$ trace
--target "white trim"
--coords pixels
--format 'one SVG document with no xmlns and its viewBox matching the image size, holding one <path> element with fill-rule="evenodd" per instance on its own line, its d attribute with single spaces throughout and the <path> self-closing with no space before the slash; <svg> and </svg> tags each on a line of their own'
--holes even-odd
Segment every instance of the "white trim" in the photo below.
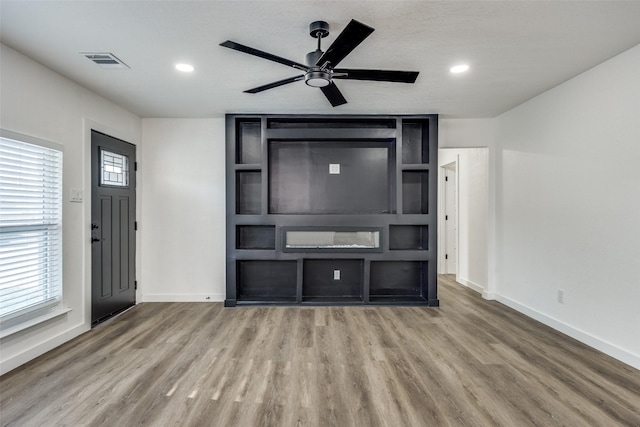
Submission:
<svg viewBox="0 0 640 427">
<path fill-rule="evenodd" d="M 438 274 L 449 274 L 447 261 L 445 257 L 447 246 L 447 224 L 445 220 L 446 210 L 446 183 L 445 178 L 447 174 L 447 170 L 453 170 L 455 174 L 455 189 L 456 195 L 455 204 L 456 242 L 456 249 L 455 253 L 456 259 L 456 270 L 453 274 L 457 277 L 459 270 L 459 260 L 458 256 L 459 244 L 458 226 L 459 222 L 459 169 L 460 155 L 456 153 L 456 159 L 448 163 L 439 166 L 438 187 L 438 212 L 437 231 L 438 235 L 437 242 L 437 266 Z M 446 148 L 438 150 L 446 150 Z"/>
<path fill-rule="evenodd" d="M 460 274 L 460 246 L 461 248 L 460 239 L 460 193 L 461 169 L 460 153 L 456 154 L 455 173 L 455 181 L 454 185 L 455 189 L 455 212 L 454 216 L 455 236 L 454 234 L 455 242 L 455 271 L 456 279 Z M 465 167 L 469 166 L 465 164 Z"/>
<path fill-rule="evenodd" d="M 24 364 L 80 335 L 85 332 L 90 330 L 90 326 L 83 324 L 81 324 L 65 331 L 18 354 L 5 360 L 0 363 L 0 376 Z"/>
<path fill-rule="evenodd" d="M 21 321 L 12 326 L 0 329 L 0 339 L 4 338 L 21 331 L 49 320 L 65 314 L 73 310 L 66 308 L 57 306 L 57 307 L 49 310 L 45 313 L 29 319 L 27 320 Z"/>
<path fill-rule="evenodd" d="M 477 292 L 482 294 L 484 293 L 484 289 L 482 286 L 475 283 L 471 281 L 464 279 L 459 276 L 456 276 L 456 282 Z"/>
<path fill-rule="evenodd" d="M 143 294 L 140 302 L 223 302 L 225 299 L 225 295 L 219 294 Z"/>
<path fill-rule="evenodd" d="M 486 300 L 496 300 L 497 296 L 498 295 L 494 292 L 483 291 L 482 294 L 482 298 Z"/>
<path fill-rule="evenodd" d="M 38 145 L 46 148 L 53 149 L 60 151 L 64 153 L 64 146 L 55 142 L 24 134 L 17 132 L 11 131 L 0 127 L 0 136 L 5 138 L 10 139 L 15 141 L 28 143 L 34 145 Z"/>
<path fill-rule="evenodd" d="M 640 370 L 640 356 L 632 353 L 615 345 L 594 336 L 535 310 L 525 305 L 519 303 L 507 297 L 500 295 L 496 295 L 496 300 L 501 303 L 523 314 L 548 326 L 573 338 L 612 357 L 629 365 Z"/>
</svg>

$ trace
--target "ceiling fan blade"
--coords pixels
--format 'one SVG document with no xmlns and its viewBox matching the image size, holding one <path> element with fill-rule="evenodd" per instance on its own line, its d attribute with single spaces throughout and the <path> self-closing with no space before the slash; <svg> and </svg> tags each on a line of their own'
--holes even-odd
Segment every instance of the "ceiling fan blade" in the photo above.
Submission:
<svg viewBox="0 0 640 427">
<path fill-rule="evenodd" d="M 334 74 L 332 78 L 339 79 L 362 80 L 384 81 L 391 82 L 414 83 L 418 76 L 419 72 L 411 71 L 379 70 L 363 69 L 333 69 Z"/>
<path fill-rule="evenodd" d="M 316 63 L 317 66 L 321 66 L 328 61 L 333 68 L 342 60 L 365 39 L 374 31 L 374 29 L 355 20 L 351 20 L 349 24 L 345 28 L 338 36 L 332 44 Z"/>
<path fill-rule="evenodd" d="M 301 70 L 308 71 L 309 67 L 305 65 L 271 54 L 266 52 L 243 45 L 229 40 L 225 41 L 219 45 L 225 47 L 235 50 L 269 60 Z"/>
<path fill-rule="evenodd" d="M 303 80 L 305 76 L 303 75 L 299 75 L 271 83 L 244 91 L 246 93 L 256 93 L 284 85 L 298 81 Z"/>
<path fill-rule="evenodd" d="M 328 86 L 325 86 L 320 88 L 333 107 L 334 107 L 348 103 L 340 91 L 332 81 Z"/>
</svg>

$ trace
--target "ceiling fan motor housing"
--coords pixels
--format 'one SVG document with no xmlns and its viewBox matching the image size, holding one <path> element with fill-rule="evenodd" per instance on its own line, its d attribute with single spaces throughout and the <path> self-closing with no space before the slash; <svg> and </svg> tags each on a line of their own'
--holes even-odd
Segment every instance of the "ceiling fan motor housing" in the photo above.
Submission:
<svg viewBox="0 0 640 427">
<path fill-rule="evenodd" d="M 306 62 L 310 69 L 305 75 L 305 83 L 310 86 L 315 87 L 324 87 L 330 84 L 331 78 L 330 70 L 326 70 L 319 67 L 316 64 L 318 60 L 322 56 L 324 52 L 319 49 L 314 50 L 316 51 L 309 52 L 306 56 Z"/>
<path fill-rule="evenodd" d="M 324 52 L 322 50 L 318 49 L 317 50 L 310 52 L 306 55 L 306 62 L 309 67 L 313 69 L 318 69 L 321 67 L 316 66 L 317 61 L 320 59 Z"/>
</svg>

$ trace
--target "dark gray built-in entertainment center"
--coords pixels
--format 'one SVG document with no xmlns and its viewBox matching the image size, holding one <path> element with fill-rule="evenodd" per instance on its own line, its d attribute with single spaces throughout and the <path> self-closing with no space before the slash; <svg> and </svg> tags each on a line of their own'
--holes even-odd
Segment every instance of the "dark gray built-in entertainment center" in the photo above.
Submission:
<svg viewBox="0 0 640 427">
<path fill-rule="evenodd" d="M 251 115 L 226 116 L 227 262 L 226 306 L 245 304 L 415 304 L 438 306 L 436 275 L 437 175 L 437 115 L 383 116 L 343 116 Z"/>
</svg>

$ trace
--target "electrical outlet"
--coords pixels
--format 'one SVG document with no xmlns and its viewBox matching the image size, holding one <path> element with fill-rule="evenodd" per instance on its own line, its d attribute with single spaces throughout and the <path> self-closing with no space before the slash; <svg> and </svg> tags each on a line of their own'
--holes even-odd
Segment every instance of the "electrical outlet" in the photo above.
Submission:
<svg viewBox="0 0 640 427">
<path fill-rule="evenodd" d="M 561 289 L 557 291 L 557 299 L 558 303 L 563 304 L 564 304 L 564 290 L 561 290 Z"/>
<path fill-rule="evenodd" d="M 334 270 L 333 275 L 333 279 L 336 280 L 340 280 L 340 276 L 341 276 L 340 270 Z"/>
<path fill-rule="evenodd" d="M 340 174 L 340 164 L 329 164 L 329 173 L 332 174 Z"/>
</svg>

